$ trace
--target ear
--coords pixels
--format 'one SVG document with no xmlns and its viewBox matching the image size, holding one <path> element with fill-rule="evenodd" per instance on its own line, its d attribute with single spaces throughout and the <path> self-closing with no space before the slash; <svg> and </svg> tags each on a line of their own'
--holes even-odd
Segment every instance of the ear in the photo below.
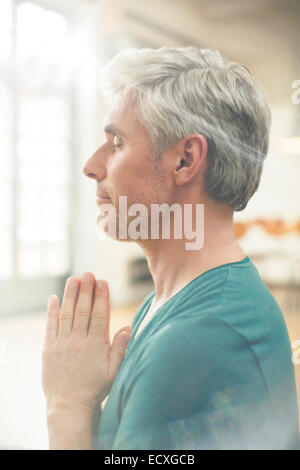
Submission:
<svg viewBox="0 0 300 470">
<path fill-rule="evenodd" d="M 174 176 L 176 185 L 181 186 L 193 180 L 197 176 L 199 172 L 204 170 L 208 147 L 206 138 L 200 134 L 190 134 L 181 141 L 179 146 L 180 152 L 175 161 Z"/>
</svg>

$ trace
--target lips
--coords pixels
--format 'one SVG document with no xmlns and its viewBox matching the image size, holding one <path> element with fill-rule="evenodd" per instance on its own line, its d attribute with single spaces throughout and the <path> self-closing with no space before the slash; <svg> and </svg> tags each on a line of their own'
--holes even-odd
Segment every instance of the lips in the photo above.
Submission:
<svg viewBox="0 0 300 470">
<path fill-rule="evenodd" d="M 96 196 L 96 203 L 99 204 L 103 202 L 106 202 L 110 200 L 110 198 L 104 195 L 98 194 Z"/>
</svg>

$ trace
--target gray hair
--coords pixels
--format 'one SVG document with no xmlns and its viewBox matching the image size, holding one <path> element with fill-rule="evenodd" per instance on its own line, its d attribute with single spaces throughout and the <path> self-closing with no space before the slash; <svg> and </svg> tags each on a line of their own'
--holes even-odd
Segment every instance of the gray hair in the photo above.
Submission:
<svg viewBox="0 0 300 470">
<path fill-rule="evenodd" d="M 148 133 L 156 159 L 160 159 L 164 151 L 191 133 L 200 133 L 206 137 L 208 144 L 208 166 L 205 178 L 205 191 L 214 200 L 227 203 L 236 211 L 243 210 L 258 187 L 263 166 L 263 162 L 268 150 L 271 113 L 264 93 L 260 85 L 244 66 L 226 59 L 217 51 L 190 46 L 185 48 L 136 49 L 132 48 L 123 50 L 102 68 L 100 76 L 101 88 L 108 99 L 121 100 L 130 93 L 134 98 L 136 116 Z"/>
</svg>

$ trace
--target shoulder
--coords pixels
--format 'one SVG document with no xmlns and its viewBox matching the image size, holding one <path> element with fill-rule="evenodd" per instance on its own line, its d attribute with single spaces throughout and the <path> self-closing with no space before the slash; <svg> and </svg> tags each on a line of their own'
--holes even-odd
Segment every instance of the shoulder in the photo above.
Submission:
<svg viewBox="0 0 300 470">
<path fill-rule="evenodd" d="M 229 324 L 236 333 L 244 337 L 246 341 L 258 351 L 257 344 L 259 343 L 269 347 L 276 344 L 286 348 L 289 353 L 289 341 L 288 334 L 284 318 L 280 308 L 274 297 L 262 279 L 256 267 L 251 263 L 248 269 L 242 266 L 238 267 L 232 266 L 228 272 L 228 277 L 217 306 L 213 313 L 218 318 Z"/>
<path fill-rule="evenodd" d="M 280 339 L 288 344 L 288 337 L 285 322 L 280 307 L 262 279 L 257 269 L 249 258 L 247 262 L 228 264 L 202 277 L 197 281 L 191 284 L 186 302 L 182 302 L 174 316 L 194 317 L 195 321 L 202 316 L 216 319 L 220 328 L 224 331 L 225 325 L 237 334 L 244 338 L 247 343 L 254 344 L 263 340 L 266 344 Z"/>
</svg>

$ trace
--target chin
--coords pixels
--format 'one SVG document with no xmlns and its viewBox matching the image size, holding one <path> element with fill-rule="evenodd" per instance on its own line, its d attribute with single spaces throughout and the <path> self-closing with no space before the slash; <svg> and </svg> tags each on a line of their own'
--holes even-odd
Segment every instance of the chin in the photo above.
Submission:
<svg viewBox="0 0 300 470">
<path fill-rule="evenodd" d="M 122 242 L 135 242 L 138 240 L 131 239 L 128 234 L 128 230 L 127 233 L 127 237 L 125 238 L 121 238 L 119 231 L 119 227 L 116 227 L 116 230 L 109 229 L 107 222 L 102 223 L 104 222 L 101 220 L 97 220 L 96 227 L 96 231 L 97 239 L 101 240 L 106 239 L 111 239 L 116 240 Z"/>
</svg>

